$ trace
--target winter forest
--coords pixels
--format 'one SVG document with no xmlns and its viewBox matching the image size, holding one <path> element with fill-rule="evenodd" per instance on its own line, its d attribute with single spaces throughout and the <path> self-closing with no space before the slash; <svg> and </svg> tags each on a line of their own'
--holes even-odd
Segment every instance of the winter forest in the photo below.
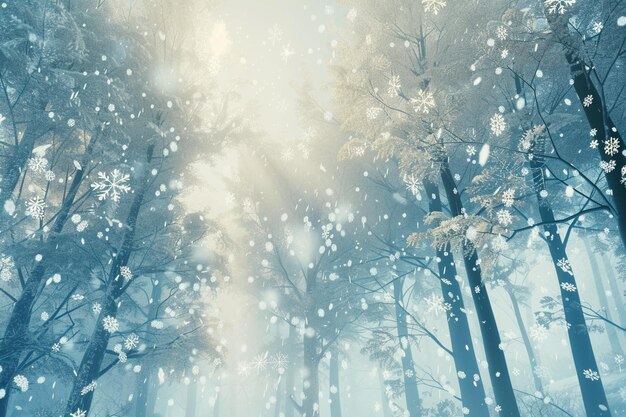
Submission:
<svg viewBox="0 0 626 417">
<path fill-rule="evenodd" d="M 626 417 L 626 0 L 0 0 L 0 417 Z"/>
</svg>

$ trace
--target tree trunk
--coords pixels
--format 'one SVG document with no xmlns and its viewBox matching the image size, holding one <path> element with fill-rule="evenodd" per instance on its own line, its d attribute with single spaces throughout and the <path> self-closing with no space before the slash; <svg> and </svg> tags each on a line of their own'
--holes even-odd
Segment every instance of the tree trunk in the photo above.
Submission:
<svg viewBox="0 0 626 417">
<path fill-rule="evenodd" d="M 152 381 L 151 380 L 151 370 L 145 365 L 144 365 L 137 377 L 134 397 L 135 403 L 135 417 L 153 417 L 147 413 Z"/>
<path fill-rule="evenodd" d="M 530 163 L 541 220 L 544 224 L 543 228 L 546 233 L 545 239 L 547 243 L 556 273 L 560 289 L 570 345 L 587 417 L 611 417 L 602 381 L 599 377 L 599 372 L 585 320 L 574 274 L 555 222 L 554 214 L 549 202 L 542 197 L 541 193 L 544 189 L 543 162 L 538 158 L 533 158 Z"/>
<path fill-rule="evenodd" d="M 107 279 L 107 287 L 106 292 L 101 301 L 102 309 L 77 373 L 66 407 L 66 414 L 74 413 L 79 409 L 89 414 L 93 399 L 94 391 L 92 390 L 86 394 L 81 392 L 85 386 L 98 379 L 100 370 L 111 333 L 104 329 L 103 319 L 108 316 L 115 318 L 117 313 L 117 299 L 122 295 L 125 288 L 125 281 L 120 278 L 120 268 L 127 265 L 131 255 L 136 229 L 137 222 L 147 188 L 148 183 L 147 176 L 155 145 L 149 145 L 147 151 L 146 165 L 139 177 L 138 186 L 125 223 L 127 227 L 122 242 L 121 247 L 112 263 Z"/>
<path fill-rule="evenodd" d="M 395 303 L 396 323 L 399 341 L 403 354 L 401 359 L 407 409 L 410 417 L 419 417 L 422 415 L 421 410 L 421 403 L 419 395 L 414 364 L 409 336 L 407 321 L 407 315 L 403 305 L 403 282 L 404 278 L 395 278 L 393 282 L 393 287 Z"/>
<path fill-rule="evenodd" d="M 317 334 L 310 337 L 304 335 L 304 365 L 306 374 L 303 385 L 304 400 L 303 401 L 302 417 L 319 417 L 319 361 L 316 346 L 318 339 L 318 335 Z"/>
<path fill-rule="evenodd" d="M 192 377 L 187 390 L 187 396 L 185 413 L 185 417 L 196 417 L 197 393 L 197 382 L 196 378 Z"/>
<path fill-rule="evenodd" d="M 329 370 L 329 388 L 330 410 L 330 417 L 342 417 L 340 395 L 339 366 L 339 355 L 337 351 L 334 351 L 330 359 Z"/>
<path fill-rule="evenodd" d="M 619 324 L 623 327 L 626 327 L 626 307 L 624 303 L 624 292 L 619 290 L 616 274 L 606 255 L 602 253 L 601 257 L 606 275 L 608 280 L 615 306 L 620 322 Z"/>
<path fill-rule="evenodd" d="M 485 401 L 486 396 L 473 346 L 471 333 L 467 317 L 454 259 L 449 244 L 442 248 L 438 248 L 436 252 L 438 259 L 438 266 L 442 296 L 445 303 L 449 303 L 450 309 L 446 313 L 453 355 L 461 396 L 463 407 L 467 408 L 468 413 L 463 415 L 479 417 L 489 415 L 488 407 Z M 424 185 L 428 200 L 430 213 L 442 212 L 442 206 L 437 185 L 425 179 Z"/>
<path fill-rule="evenodd" d="M 381 372 L 378 373 L 379 380 L 381 387 L 381 394 L 383 417 L 393 417 L 392 412 L 390 406 L 390 399 L 387 395 L 387 385 Z"/>
<path fill-rule="evenodd" d="M 533 380 L 536 391 L 544 393 L 542 382 L 537 370 L 539 363 L 534 351 L 523 320 L 519 306 L 519 303 L 513 289 L 511 289 L 508 285 L 504 287 L 511 301 L 517 323 L 524 345 L 530 363 Z"/>
<path fill-rule="evenodd" d="M 600 271 L 596 256 L 593 252 L 587 240 L 582 238 L 589 260 L 592 273 L 592 279 L 595 285 L 598 297 L 600 307 L 605 309 L 605 315 L 607 319 L 611 320 L 610 306 L 608 300 L 603 282 L 603 277 Z M 606 332 L 613 355 L 624 355 L 615 327 L 609 323 L 605 323 Z"/>
<path fill-rule="evenodd" d="M 499 415 L 503 417 L 521 417 L 515 396 L 504 352 L 501 347 L 501 341 L 497 324 L 487 291 L 482 279 L 482 273 L 476 249 L 464 243 L 463 248 L 464 255 L 463 259 L 470 288 L 477 314 L 487 361 L 490 378 L 496 402 L 501 408 Z M 441 166 L 441 177 L 452 215 L 455 216 L 464 215 L 461 198 L 446 160 Z"/>
<path fill-rule="evenodd" d="M 7 409 L 10 396 L 12 379 L 19 366 L 20 359 L 30 344 L 29 328 L 33 306 L 40 291 L 47 267 L 47 260 L 45 256 L 32 270 L 20 296 L 13 306 L 0 346 L 0 364 L 2 371 L 0 375 L 0 388 L 5 389 L 5 396 L 0 401 L 0 417 L 6 417 Z M 84 175 L 84 170 L 88 164 L 101 131 L 98 131 L 90 141 L 82 160 L 83 170 L 77 170 L 45 243 L 40 253 L 49 254 L 53 253 L 58 240 L 58 236 L 62 231 L 69 217 L 70 212 L 82 183 Z"/>
<path fill-rule="evenodd" d="M 289 365 L 286 369 L 285 374 L 285 397 L 284 401 L 285 407 L 285 417 L 294 417 L 294 409 L 291 398 L 294 393 L 295 377 L 295 357 L 296 331 L 295 327 L 290 324 L 289 327 L 289 336 L 287 340 L 288 348 L 288 355 Z"/>
<path fill-rule="evenodd" d="M 285 390 L 284 383 L 282 376 L 279 376 L 278 379 L 276 387 L 276 394 L 275 399 L 276 397 L 275 410 L 274 417 L 280 417 L 281 415 L 281 410 L 283 398 L 283 394 Z"/>
<path fill-rule="evenodd" d="M 565 57 L 569 65 L 574 88 L 580 101 L 585 115 L 591 128 L 596 130 L 596 136 L 601 144 L 597 148 L 603 161 L 607 162 L 614 160 L 617 167 L 610 172 L 605 172 L 607 183 L 611 190 L 614 202 L 613 207 L 623 245 L 626 247 L 626 188 L 622 182 L 626 177 L 626 171 L 622 171 L 626 165 L 626 155 L 622 154 L 626 147 L 623 137 L 613 122 L 603 95 L 598 91 L 591 78 L 590 71 L 594 66 L 592 62 L 585 62 L 580 41 L 569 33 L 569 14 L 550 13 L 546 10 L 546 17 L 555 36 L 564 48 Z M 612 156 L 606 153 L 602 144 L 610 138 L 614 138 L 619 144 L 619 151 Z M 593 97 L 591 104 L 586 106 L 581 103 L 589 96 Z"/>
</svg>

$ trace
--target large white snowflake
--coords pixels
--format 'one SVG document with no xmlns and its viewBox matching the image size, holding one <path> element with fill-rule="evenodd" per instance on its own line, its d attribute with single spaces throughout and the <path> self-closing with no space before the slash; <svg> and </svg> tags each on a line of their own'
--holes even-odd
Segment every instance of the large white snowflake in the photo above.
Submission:
<svg viewBox="0 0 626 417">
<path fill-rule="evenodd" d="M 389 79 L 388 84 L 388 88 L 387 93 L 388 93 L 390 97 L 397 97 L 401 89 L 401 85 L 400 78 L 398 75 L 394 75 Z"/>
<path fill-rule="evenodd" d="M 497 214 L 498 223 L 505 227 L 509 226 L 512 223 L 513 219 L 511 214 L 509 210 L 504 209 L 500 209 L 496 214 Z"/>
<path fill-rule="evenodd" d="M 42 157 L 36 156 L 37 157 L 29 158 L 28 161 L 28 166 L 31 171 L 38 172 L 45 172 L 47 168 L 48 164 L 48 160 L 47 159 Z"/>
<path fill-rule="evenodd" d="M 137 348 L 139 344 L 139 336 L 134 333 L 129 334 L 124 341 L 124 349 L 129 350 Z"/>
<path fill-rule="evenodd" d="M 87 411 L 79 408 L 75 411 L 76 412 L 70 413 L 70 417 L 86 417 L 87 415 Z"/>
<path fill-rule="evenodd" d="M 599 373 L 598 372 L 591 369 L 585 369 L 584 371 L 583 369 L 583 374 L 586 379 L 590 379 L 592 381 L 596 381 L 600 379 Z"/>
<path fill-rule="evenodd" d="M 604 151 L 606 155 L 612 156 L 618 153 L 619 152 L 620 144 L 618 138 L 613 137 L 609 137 L 604 143 Z"/>
<path fill-rule="evenodd" d="M 446 5 L 446 1 L 444 0 L 422 0 L 422 3 L 426 12 L 430 12 L 435 15 L 437 15 L 441 9 L 443 9 Z"/>
<path fill-rule="evenodd" d="M 403 181 L 408 191 L 410 191 L 414 196 L 418 196 L 421 188 L 421 181 L 416 177 L 412 174 L 410 175 L 404 175 L 403 177 Z"/>
<path fill-rule="evenodd" d="M 491 117 L 490 122 L 490 129 L 492 133 L 496 136 L 500 136 L 504 131 L 506 128 L 506 123 L 503 116 L 501 114 L 497 113 Z"/>
<path fill-rule="evenodd" d="M 98 172 L 98 176 L 99 180 L 91 184 L 91 188 L 97 192 L 98 198 L 100 200 L 105 200 L 108 198 L 115 202 L 119 202 L 121 194 L 129 192 L 131 188 L 127 183 L 129 180 L 130 176 L 121 172 L 117 169 L 115 169 L 109 174 L 102 172 Z"/>
<path fill-rule="evenodd" d="M 571 6 L 576 3 L 576 0 L 544 0 L 544 3 L 549 13 L 553 13 L 564 14 L 567 7 Z"/>
<path fill-rule="evenodd" d="M 431 109 L 435 107 L 435 102 L 434 98 L 433 93 L 429 91 L 425 91 L 420 89 L 418 92 L 416 97 L 410 99 L 410 101 L 413 106 L 414 111 L 417 113 L 421 113 L 428 114 Z"/>
<path fill-rule="evenodd" d="M 36 220 L 44 219 L 45 211 L 47 204 L 44 200 L 39 197 L 34 197 L 26 201 L 26 209 L 25 214 L 31 217 Z"/>
<path fill-rule="evenodd" d="M 574 284 L 566 282 L 564 282 L 560 284 L 560 285 L 563 290 L 569 292 L 576 292 L 576 287 Z"/>
<path fill-rule="evenodd" d="M 541 342 L 547 339 L 548 335 L 548 329 L 544 326 L 540 324 L 536 323 L 530 329 L 530 335 L 532 339 L 536 342 Z"/>
<path fill-rule="evenodd" d="M 103 320 L 103 326 L 106 331 L 110 333 L 112 333 L 116 332 L 119 328 L 119 323 L 117 319 L 115 317 L 111 316 L 105 316 Z"/>
<path fill-rule="evenodd" d="M 557 265 L 560 269 L 569 274 L 573 276 L 573 272 L 572 267 L 568 259 L 564 258 L 557 260 Z"/>
<path fill-rule="evenodd" d="M 433 312 L 436 316 L 440 313 L 444 313 L 452 308 L 451 304 L 446 302 L 443 297 L 433 294 L 429 297 L 424 299 L 428 306 L 428 311 L 429 313 Z"/>
</svg>

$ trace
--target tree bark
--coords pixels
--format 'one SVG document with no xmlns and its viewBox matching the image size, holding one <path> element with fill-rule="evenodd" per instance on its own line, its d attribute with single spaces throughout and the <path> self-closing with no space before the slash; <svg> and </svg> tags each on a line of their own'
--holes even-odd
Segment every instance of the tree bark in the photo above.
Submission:
<svg viewBox="0 0 626 417">
<path fill-rule="evenodd" d="M 605 309 L 604 315 L 611 321 L 611 316 L 610 307 L 603 282 L 603 277 L 600 271 L 596 256 L 591 248 L 587 239 L 582 239 L 589 259 L 592 273 L 592 278 L 598 295 L 599 305 Z M 605 328 L 608 340 L 613 354 L 623 356 L 624 353 L 619 341 L 618 335 L 615 327 L 608 323 L 605 323 Z"/>
<path fill-rule="evenodd" d="M 624 291 L 620 291 L 615 271 L 610 263 L 606 254 L 602 254 L 601 258 L 603 262 L 604 269 L 607 276 L 613 299 L 615 306 L 620 322 L 619 324 L 623 327 L 626 327 L 626 307 L 624 303 Z"/>
<path fill-rule="evenodd" d="M 478 364 L 473 346 L 472 338 L 459 282 L 454 258 L 449 244 L 436 250 L 442 295 L 445 303 L 449 303 L 450 309 L 446 313 L 453 355 L 463 405 L 469 413 L 463 415 L 480 417 L 489 415 L 488 407 L 485 401 L 486 396 Z M 433 182 L 426 180 L 423 182 L 429 205 L 429 213 L 442 212 L 442 206 L 438 186 Z"/>
<path fill-rule="evenodd" d="M 464 255 L 463 259 L 470 288 L 477 314 L 487 361 L 489 374 L 497 405 L 501 406 L 500 417 L 521 417 L 515 396 L 504 352 L 501 347 L 501 341 L 497 324 L 487 291 L 483 281 L 478 255 L 476 249 L 464 243 L 463 248 Z M 461 199 L 447 161 L 443 161 L 441 169 L 441 177 L 452 215 L 457 216 L 464 215 Z"/>
<path fill-rule="evenodd" d="M 518 301 L 513 289 L 509 285 L 505 285 L 505 289 L 510 298 L 516 320 L 524 345 L 529 361 L 533 378 L 533 383 L 537 392 L 544 393 L 542 382 L 537 370 L 539 363 L 526 329 L 521 313 Z"/>
<path fill-rule="evenodd" d="M 403 354 L 401 360 L 405 392 L 405 398 L 408 412 L 410 417 L 421 417 L 421 401 L 419 395 L 413 358 L 409 336 L 407 321 L 407 315 L 403 305 L 403 284 L 404 278 L 395 278 L 393 282 L 393 287 L 395 303 L 396 323 L 399 341 Z"/>
<path fill-rule="evenodd" d="M 339 374 L 340 370 L 339 361 L 339 354 L 335 350 L 330 358 L 329 371 L 329 388 L 330 410 L 330 417 L 342 417 L 340 394 L 340 387 Z"/>
<path fill-rule="evenodd" d="M 585 320 L 575 277 L 555 221 L 555 217 L 550 204 L 541 194 L 544 189 L 543 164 L 540 158 L 532 158 L 530 163 L 541 220 L 544 224 L 543 228 L 546 233 L 545 237 L 556 273 L 560 289 L 570 345 L 582 396 L 583 402 L 587 417 L 607 417 L 611 415 L 602 381 L 599 376 L 599 372 Z"/>
<path fill-rule="evenodd" d="M 602 143 L 597 148 L 603 162 L 615 161 L 617 167 L 609 172 L 604 171 L 607 183 L 612 192 L 614 209 L 622 243 L 626 248 L 626 186 L 623 182 L 626 178 L 626 171 L 622 171 L 626 165 L 626 155 L 622 154 L 626 148 L 623 137 L 613 122 L 603 95 L 597 89 L 591 78 L 590 73 L 594 67 L 593 62 L 586 62 L 581 51 L 581 41 L 575 38 L 569 31 L 569 14 L 550 13 L 545 9 L 546 17 L 553 32 L 558 41 L 563 45 L 565 57 L 569 65 L 574 87 L 585 115 L 591 128 L 596 130 L 596 137 Z M 606 153 L 602 144 L 610 138 L 616 139 L 619 145 L 619 151 L 612 156 Z M 586 106 L 582 104 L 587 96 L 592 96 L 592 102 Z"/>
<path fill-rule="evenodd" d="M 29 331 L 32 309 L 40 290 L 47 268 L 47 260 L 45 256 L 32 270 L 21 294 L 13 306 L 8 321 L 0 346 L 0 365 L 3 369 L 0 373 L 0 388 L 5 389 L 5 396 L 0 401 L 0 417 L 6 417 L 11 390 L 11 382 L 19 366 L 20 359 L 30 344 Z M 102 131 L 98 131 L 89 142 L 82 159 L 83 170 L 77 170 L 63 202 L 41 251 L 47 256 L 53 253 L 58 242 L 59 236 L 66 223 L 84 177 L 84 173 L 100 135 Z M 30 150 L 27 157 L 32 150 L 32 145 Z"/>
<path fill-rule="evenodd" d="M 89 413 L 93 400 L 94 390 L 84 393 L 83 389 L 92 382 L 97 380 L 111 333 L 104 329 L 103 322 L 104 318 L 108 316 L 115 318 L 118 310 L 117 300 L 122 294 L 125 288 L 125 281 L 120 276 L 120 268 L 127 265 L 131 255 L 136 229 L 137 222 L 147 188 L 148 183 L 147 176 L 155 145 L 149 145 L 147 151 L 146 165 L 140 175 L 138 186 L 125 223 L 127 226 L 119 252 L 113 261 L 108 275 L 106 292 L 101 301 L 102 309 L 98 317 L 97 324 L 93 332 L 86 350 L 84 354 L 69 397 L 66 408 L 66 414 L 74 413 L 79 409 Z"/>
</svg>

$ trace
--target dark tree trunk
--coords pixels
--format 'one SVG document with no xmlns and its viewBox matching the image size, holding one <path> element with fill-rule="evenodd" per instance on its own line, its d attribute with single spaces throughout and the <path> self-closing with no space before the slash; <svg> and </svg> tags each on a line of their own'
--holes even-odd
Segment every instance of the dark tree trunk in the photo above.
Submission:
<svg viewBox="0 0 626 417">
<path fill-rule="evenodd" d="M 340 396 L 339 365 L 339 354 L 335 350 L 332 354 L 330 359 L 329 370 L 329 381 L 330 417 L 342 417 Z"/>
<path fill-rule="evenodd" d="M 421 410 L 421 403 L 418 390 L 416 375 L 408 329 L 407 320 L 407 315 L 403 305 L 403 282 L 404 278 L 395 278 L 393 282 L 393 286 L 395 305 L 396 323 L 399 341 L 403 354 L 401 359 L 403 374 L 406 404 L 410 417 L 419 417 L 422 415 Z"/>
<path fill-rule="evenodd" d="M 584 405 L 587 417 L 607 417 L 611 415 L 602 381 L 599 377 L 599 372 L 585 320 L 577 285 L 574 274 L 556 224 L 554 214 L 549 202 L 541 196 L 541 191 L 545 189 L 543 173 L 543 162 L 535 156 L 530 162 L 541 221 L 545 224 L 543 228 L 546 233 L 545 237 L 551 256 L 558 280 L 568 332 L 569 340 Z M 591 376 L 586 376 L 585 372 Z"/>
<path fill-rule="evenodd" d="M 196 417 L 197 393 L 197 382 L 196 378 L 192 377 L 187 390 L 187 397 L 186 402 L 185 417 Z"/>
<path fill-rule="evenodd" d="M 147 176 L 155 145 L 150 145 L 147 150 L 146 165 L 139 177 L 138 186 L 125 223 L 127 226 L 120 249 L 112 264 L 108 274 L 106 292 L 101 301 L 102 309 L 86 350 L 84 354 L 69 397 L 66 408 L 66 414 L 74 413 L 78 409 L 89 412 L 92 404 L 94 391 L 82 394 L 83 388 L 92 382 L 98 379 L 108 343 L 111 334 L 103 327 L 103 319 L 108 316 L 115 318 L 117 313 L 117 300 L 123 293 L 125 289 L 125 281 L 120 278 L 120 268 L 127 265 L 131 255 L 136 229 L 137 222 L 148 183 Z"/>
<path fill-rule="evenodd" d="M 606 180 L 612 192 L 616 217 L 622 243 L 626 248 L 626 186 L 622 182 L 622 169 L 626 164 L 626 156 L 623 152 L 626 148 L 623 137 L 613 122 L 603 95 L 598 90 L 591 79 L 590 72 L 594 67 L 593 62 L 585 62 L 582 51 L 581 40 L 571 34 L 569 30 L 569 14 L 549 13 L 546 9 L 546 17 L 555 36 L 563 46 L 565 57 L 569 65 L 574 88 L 580 101 L 585 115 L 591 128 L 597 131 L 596 136 L 601 143 L 597 148 L 603 161 L 607 162 L 614 160 L 617 168 L 605 173 Z M 609 156 L 604 150 L 603 142 L 613 137 L 619 144 L 619 149 L 617 153 Z M 583 100 L 589 96 L 593 98 L 591 104 L 587 106 L 582 105 Z"/>
<path fill-rule="evenodd" d="M 619 324 L 623 327 L 626 327 L 626 307 L 624 303 L 624 291 L 620 291 L 617 280 L 616 274 L 606 255 L 607 254 L 602 254 L 601 257 L 606 275 L 608 280 L 615 306 L 620 322 Z"/>
<path fill-rule="evenodd" d="M 515 295 L 514 290 L 507 285 L 505 288 L 510 298 L 516 320 L 524 345 L 530 363 L 533 380 L 536 391 L 544 393 L 542 382 L 537 370 L 539 363 L 533 348 L 524 323 L 517 298 Z"/>
<path fill-rule="evenodd" d="M 40 291 L 47 267 L 45 258 L 33 268 L 25 285 L 10 314 L 6 328 L 0 346 L 0 365 L 3 369 L 0 373 L 0 388 L 5 389 L 5 396 L 0 401 L 0 417 L 6 417 L 10 396 L 12 379 L 19 366 L 20 359 L 30 344 L 29 328 L 33 306 Z M 69 217 L 70 212 L 82 183 L 84 175 L 84 169 L 75 171 L 74 177 L 44 245 L 42 253 L 53 253 L 58 242 L 58 236 L 62 231 Z M 92 155 L 93 150 L 101 132 L 99 130 L 91 140 L 82 159 L 83 167 L 86 167 Z"/>
<path fill-rule="evenodd" d="M 470 288 L 477 314 L 487 361 L 490 378 L 496 402 L 501 408 L 499 415 L 503 417 L 521 417 L 515 396 L 504 352 L 501 347 L 501 341 L 497 324 L 487 291 L 482 278 L 482 273 L 476 249 L 465 244 L 463 250 L 464 254 L 463 259 Z M 452 174 L 446 160 L 441 166 L 441 177 L 451 213 L 455 216 L 464 215 L 462 203 Z"/>
<path fill-rule="evenodd" d="M 608 300 L 603 282 L 603 277 L 600 271 L 596 256 L 586 239 L 582 239 L 589 259 L 592 273 L 592 279 L 594 282 L 596 289 L 600 306 L 605 309 L 604 315 L 605 315 L 607 319 L 611 320 L 610 306 Z M 605 323 L 606 332 L 612 352 L 614 355 L 618 354 L 622 356 L 625 355 L 620 344 L 616 328 L 609 323 Z"/>
<path fill-rule="evenodd" d="M 454 259 L 449 244 L 442 248 L 438 248 L 436 252 L 439 259 L 438 266 L 442 296 L 445 302 L 450 304 L 451 308 L 446 313 L 453 354 L 461 396 L 463 406 L 470 411 L 464 415 L 480 417 L 488 415 L 488 407 L 485 401 L 486 396 L 473 345 L 471 333 L 467 317 Z M 427 180 L 423 182 L 429 205 L 429 213 L 442 212 L 442 207 L 439 190 L 436 184 Z"/>
</svg>

